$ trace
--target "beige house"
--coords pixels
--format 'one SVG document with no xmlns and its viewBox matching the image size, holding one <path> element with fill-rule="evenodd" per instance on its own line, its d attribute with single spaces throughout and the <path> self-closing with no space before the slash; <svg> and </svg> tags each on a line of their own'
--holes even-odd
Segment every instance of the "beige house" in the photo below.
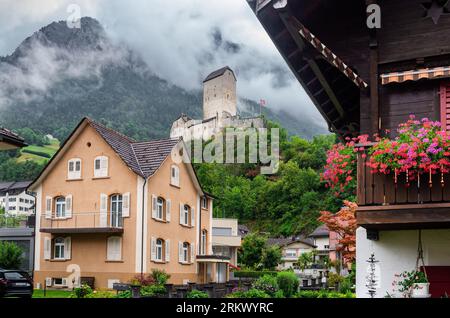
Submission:
<svg viewBox="0 0 450 318">
<path fill-rule="evenodd" d="M 241 245 L 241 237 L 238 232 L 238 219 L 216 218 L 212 219 L 212 243 L 213 253 L 217 255 L 222 255 L 230 258 L 230 265 L 236 267 L 237 265 L 237 255 L 238 249 Z"/>
<path fill-rule="evenodd" d="M 294 237 L 290 238 L 270 238 L 268 241 L 268 245 L 277 245 L 281 247 L 282 253 L 282 257 L 281 262 L 278 266 L 280 270 L 293 269 L 295 268 L 298 261 L 299 256 L 304 253 L 308 253 L 314 251 L 316 247 L 312 241 L 313 240 Z"/>
<path fill-rule="evenodd" d="M 213 199 L 203 191 L 191 164 L 185 164 L 179 159 L 187 154 L 184 143 L 177 139 L 172 139 L 144 142 L 136 142 L 125 136 L 89 119 L 84 118 L 29 189 L 37 193 L 36 213 L 35 283 L 39 287 L 69 287 L 89 278 L 94 280 L 95 288 L 111 288 L 114 282 L 127 282 L 137 274 L 148 273 L 153 269 L 162 269 L 171 275 L 170 283 L 179 284 L 191 282 L 214 282 L 217 270 L 226 269 L 224 274 L 228 279 L 228 258 L 213 255 L 211 238 Z"/>
</svg>

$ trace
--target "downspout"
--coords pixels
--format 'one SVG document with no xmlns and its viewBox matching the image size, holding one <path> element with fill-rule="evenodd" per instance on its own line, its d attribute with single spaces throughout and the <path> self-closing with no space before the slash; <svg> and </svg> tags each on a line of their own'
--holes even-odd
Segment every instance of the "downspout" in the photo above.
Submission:
<svg viewBox="0 0 450 318">
<path fill-rule="evenodd" d="M 141 236 L 141 278 L 143 277 L 144 273 L 144 268 L 143 270 L 144 264 L 144 231 L 145 225 L 144 227 L 145 209 L 145 188 L 148 180 L 149 179 L 145 178 L 142 190 L 142 213 Z"/>
</svg>

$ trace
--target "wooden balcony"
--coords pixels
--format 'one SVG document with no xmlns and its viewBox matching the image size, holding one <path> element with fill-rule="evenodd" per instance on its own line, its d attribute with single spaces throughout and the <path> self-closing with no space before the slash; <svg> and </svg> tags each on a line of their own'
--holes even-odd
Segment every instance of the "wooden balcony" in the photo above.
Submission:
<svg viewBox="0 0 450 318">
<path fill-rule="evenodd" d="M 123 233 L 123 218 L 121 217 L 112 218 L 111 213 L 89 212 L 87 213 L 73 213 L 71 217 L 65 218 L 58 218 L 54 217 L 48 218 L 44 216 L 41 216 L 40 221 L 40 232 L 58 234 L 70 234 L 93 233 Z"/>
<path fill-rule="evenodd" d="M 369 157 L 363 158 L 363 154 L 359 152 L 357 163 L 357 199 L 358 207 L 356 215 L 358 224 L 370 230 L 388 230 L 434 228 L 450 228 L 450 174 L 439 172 L 435 174 L 428 174 L 415 175 L 413 180 L 404 173 L 393 173 L 386 175 L 378 173 L 373 174 L 370 167 L 366 164 Z"/>
</svg>

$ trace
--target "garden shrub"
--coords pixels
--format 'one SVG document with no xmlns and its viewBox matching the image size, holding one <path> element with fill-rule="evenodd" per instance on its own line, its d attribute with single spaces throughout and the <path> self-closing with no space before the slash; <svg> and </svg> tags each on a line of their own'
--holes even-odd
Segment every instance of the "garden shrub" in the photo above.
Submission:
<svg viewBox="0 0 450 318">
<path fill-rule="evenodd" d="M 132 294 L 131 295 L 131 291 L 127 290 L 128 291 L 120 291 L 116 296 L 116 298 L 131 298 Z"/>
<path fill-rule="evenodd" d="M 266 292 L 270 296 L 274 297 L 277 292 L 279 291 L 279 287 L 277 282 L 277 278 L 275 276 L 269 275 L 266 274 L 258 279 L 252 284 L 252 288 Z"/>
<path fill-rule="evenodd" d="M 333 292 L 325 290 L 314 291 L 312 290 L 302 290 L 298 292 L 297 292 L 294 297 L 297 298 L 355 298 L 355 295 L 352 293 L 343 293 Z"/>
<path fill-rule="evenodd" d="M 156 284 L 152 284 L 154 285 L 143 286 L 140 291 L 141 296 L 150 297 L 154 297 L 161 296 L 166 294 L 166 288 L 162 285 Z"/>
<path fill-rule="evenodd" d="M 266 293 L 263 291 L 252 288 L 253 289 L 251 289 L 247 291 L 237 291 L 233 293 L 226 296 L 226 298 L 270 298 L 270 296 Z"/>
<path fill-rule="evenodd" d="M 195 290 L 191 290 L 193 291 L 188 292 L 186 297 L 189 298 L 209 298 L 208 294 L 206 292 L 193 289 Z"/>
<path fill-rule="evenodd" d="M 0 241 L 0 268 L 7 269 L 19 269 L 22 262 L 23 256 L 23 252 L 21 248 L 16 244 L 12 242 Z"/>
<path fill-rule="evenodd" d="M 138 274 L 134 276 L 134 277 L 130 282 L 131 285 L 148 286 L 154 284 L 155 284 L 155 280 L 153 276 L 151 274 L 145 275 Z"/>
<path fill-rule="evenodd" d="M 235 271 L 234 273 L 234 277 L 237 278 L 258 278 L 267 275 L 276 276 L 278 272 L 274 271 L 244 271 L 240 270 L 242 271 Z"/>
<path fill-rule="evenodd" d="M 170 274 L 167 274 L 164 270 L 154 269 L 153 268 L 151 275 L 156 285 L 165 285 L 168 281 L 170 278 Z"/>
<path fill-rule="evenodd" d="M 87 284 L 83 284 L 79 287 L 74 288 L 74 294 L 76 298 L 87 298 L 87 296 L 93 293 L 93 292 L 92 288 L 88 285 Z"/>
<path fill-rule="evenodd" d="M 278 287 L 282 290 L 285 297 L 290 297 L 297 292 L 297 291 L 299 284 L 299 280 L 297 276 L 294 272 L 286 271 L 284 272 L 279 272 L 277 276 L 277 279 Z"/>
</svg>

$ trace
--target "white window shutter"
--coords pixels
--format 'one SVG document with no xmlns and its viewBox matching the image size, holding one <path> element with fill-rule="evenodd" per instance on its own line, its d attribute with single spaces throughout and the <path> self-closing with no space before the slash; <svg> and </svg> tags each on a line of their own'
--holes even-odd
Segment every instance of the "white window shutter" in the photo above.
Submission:
<svg viewBox="0 0 450 318">
<path fill-rule="evenodd" d="M 152 198 L 152 218 L 156 219 L 157 217 L 157 198 L 153 193 Z"/>
<path fill-rule="evenodd" d="M 48 196 L 46 197 L 45 214 L 45 218 L 47 219 L 51 219 L 52 215 L 52 197 Z"/>
<path fill-rule="evenodd" d="M 67 279 L 66 278 L 62 278 L 62 285 L 63 287 L 67 287 L 68 285 Z"/>
<path fill-rule="evenodd" d="M 114 239 L 113 237 L 109 237 L 107 240 L 107 260 L 113 260 L 113 251 Z"/>
<path fill-rule="evenodd" d="M 195 243 L 191 243 L 190 246 L 190 250 L 191 254 L 190 261 L 192 263 L 194 263 L 195 259 Z"/>
<path fill-rule="evenodd" d="M 107 195 L 102 193 L 100 196 L 100 216 L 99 223 L 100 227 L 106 227 L 107 225 L 107 203 L 108 197 Z"/>
<path fill-rule="evenodd" d="M 100 175 L 103 177 L 107 177 L 108 175 L 108 166 L 109 162 L 108 161 L 108 157 L 101 157 L 100 162 Z"/>
<path fill-rule="evenodd" d="M 109 237 L 107 241 L 107 259 L 113 261 L 118 261 L 122 259 L 121 250 L 122 252 L 122 239 L 119 237 Z"/>
<path fill-rule="evenodd" d="M 168 238 L 165 242 L 165 260 L 166 262 L 170 262 L 170 241 Z"/>
<path fill-rule="evenodd" d="M 80 160 L 76 160 L 74 164 L 75 166 L 75 179 L 81 179 L 82 163 L 82 161 Z M 78 170 L 76 169 L 77 165 L 78 162 L 79 164 L 80 169 Z"/>
<path fill-rule="evenodd" d="M 184 204 L 182 203 L 180 203 L 180 209 L 179 213 L 180 215 L 180 219 L 179 223 L 183 225 L 185 224 L 184 217 Z"/>
<path fill-rule="evenodd" d="M 195 208 L 192 207 L 191 210 L 191 227 L 194 227 L 195 225 Z"/>
<path fill-rule="evenodd" d="M 64 253 L 65 259 L 71 259 L 71 237 L 66 237 L 64 240 Z"/>
<path fill-rule="evenodd" d="M 183 242 L 179 241 L 178 248 L 178 258 L 180 263 L 183 263 L 184 259 L 183 261 Z"/>
<path fill-rule="evenodd" d="M 151 237 L 151 259 L 152 261 L 156 260 L 156 241 L 155 237 Z"/>
<path fill-rule="evenodd" d="M 67 195 L 65 199 L 66 199 L 66 204 L 65 211 L 67 219 L 72 217 L 72 211 L 73 199 L 72 195 Z"/>
<path fill-rule="evenodd" d="M 175 183 L 176 181 L 176 186 L 179 186 L 180 184 L 179 169 L 180 168 L 176 167 L 176 176 Z"/>
<path fill-rule="evenodd" d="M 50 277 L 46 277 L 45 280 L 46 287 L 51 287 L 52 285 L 52 278 Z"/>
<path fill-rule="evenodd" d="M 166 201 L 166 222 L 170 222 L 171 220 L 171 201 L 172 200 L 168 199 Z"/>
<path fill-rule="evenodd" d="M 129 217 L 130 215 L 130 192 L 123 194 L 122 215 L 124 217 Z"/>
<path fill-rule="evenodd" d="M 44 259 L 46 260 L 50 260 L 51 258 L 51 239 L 48 237 L 44 237 Z"/>
</svg>

